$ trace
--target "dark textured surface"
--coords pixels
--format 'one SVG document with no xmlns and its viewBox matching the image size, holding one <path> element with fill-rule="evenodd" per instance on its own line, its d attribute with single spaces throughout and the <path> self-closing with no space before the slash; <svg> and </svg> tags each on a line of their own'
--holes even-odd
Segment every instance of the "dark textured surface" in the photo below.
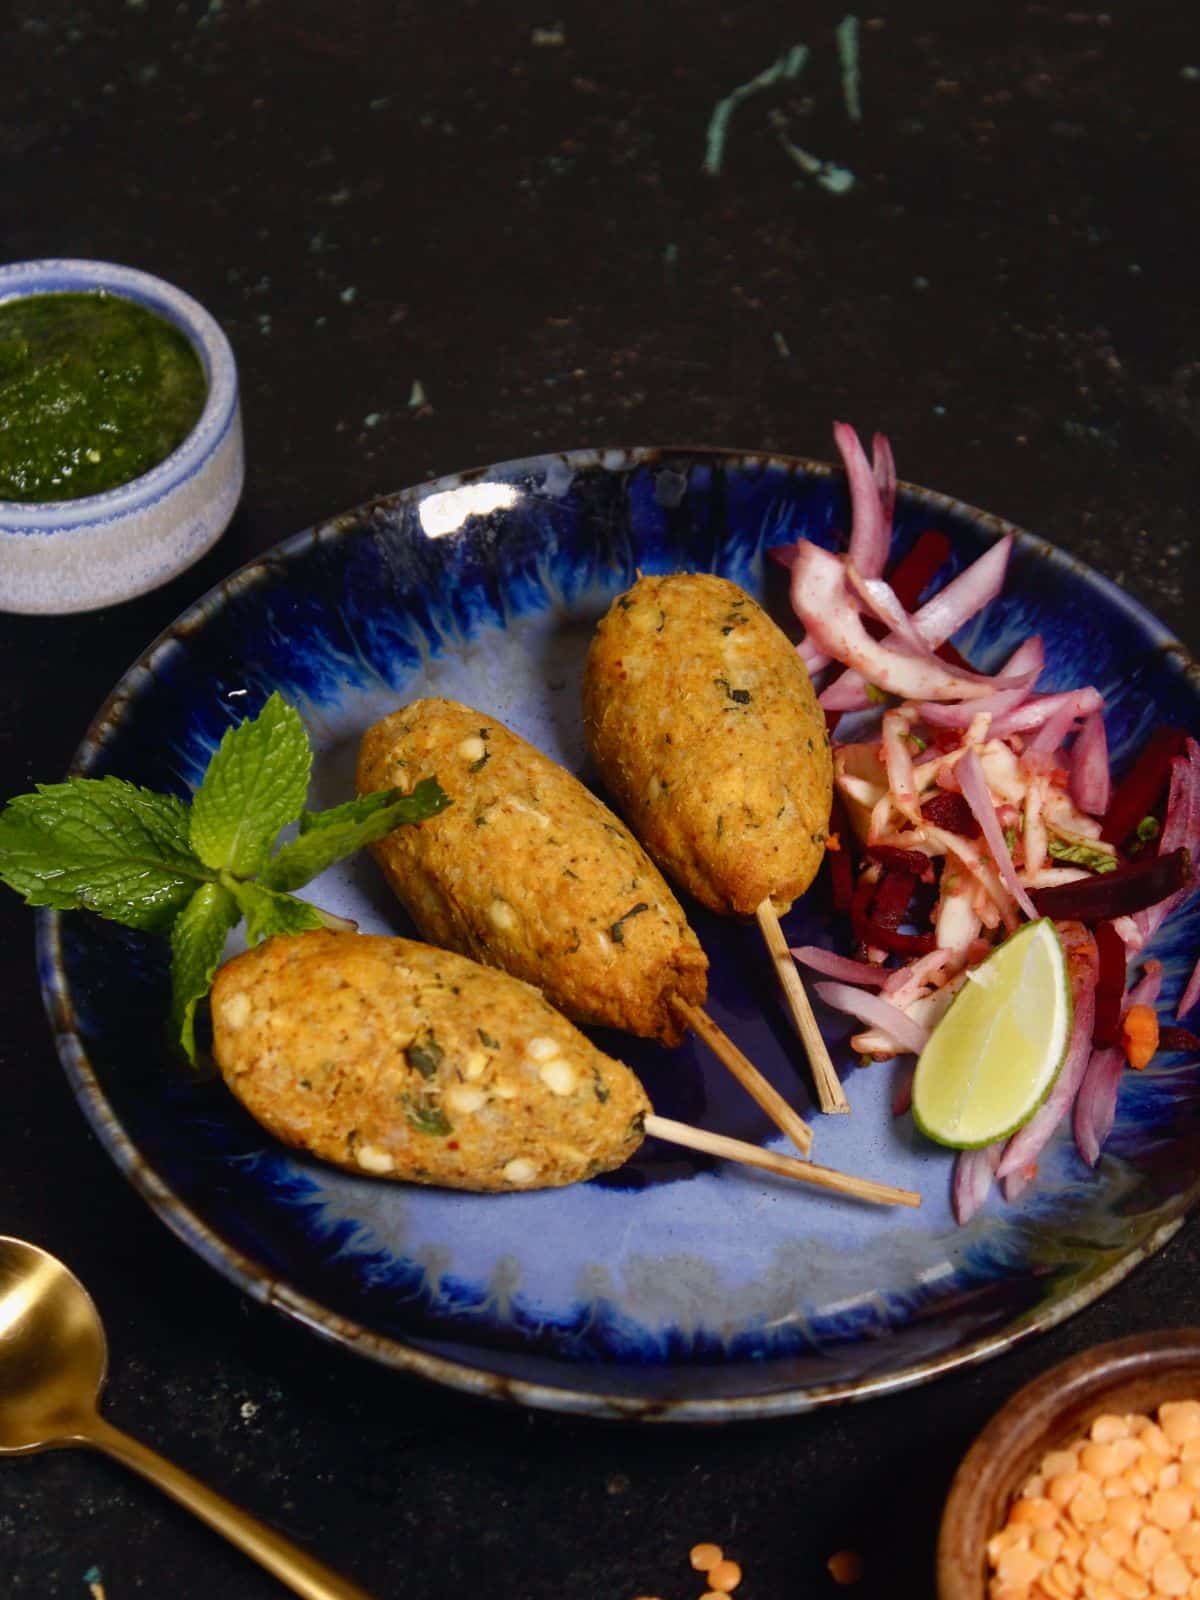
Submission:
<svg viewBox="0 0 1200 1600">
<path fill-rule="evenodd" d="M 0 780 L 7 791 L 59 775 L 104 691 L 159 628 L 228 569 L 297 528 L 369 496 L 454 468 L 560 446 L 683 439 L 826 454 L 832 416 L 891 433 L 903 474 L 1012 517 L 1116 576 L 1197 649 L 1196 451 L 1200 426 L 1200 317 L 1189 238 L 1200 168 L 1200 26 L 1183 7 L 1038 5 L 892 6 L 862 32 L 862 123 L 848 122 L 839 89 L 831 7 L 562 5 L 546 16 L 494 5 L 131 0 L 89 5 L 13 0 L 0 53 L 0 177 L 4 258 L 95 254 L 159 272 L 197 296 L 227 328 L 241 364 L 248 448 L 247 495 L 229 534 L 203 564 L 153 596 L 81 619 L 0 621 Z M 1095 1308 L 1007 1358 L 896 1399 L 789 1423 L 706 1432 L 635 1432 L 486 1408 L 376 1371 L 248 1304 L 167 1236 L 86 1133 L 55 1060 L 35 994 L 30 921 L 9 897 L 1 904 L 0 1226 L 60 1252 L 94 1289 L 114 1347 L 108 1413 L 384 1596 L 696 1596 L 687 1545 L 712 1536 L 744 1562 L 746 1600 L 835 1592 L 823 1562 L 843 1544 L 868 1555 L 861 1595 L 929 1594 L 938 1506 L 956 1461 L 983 1420 L 1025 1378 L 1107 1336 L 1200 1319 L 1197 1224 Z M 264 1600 L 279 1589 L 151 1491 L 102 1461 L 62 1454 L 0 1469 L 0 1587 L 18 1596 L 80 1596 L 95 1563 L 110 1600 L 136 1594 Z M 806 72 L 735 111 L 721 177 L 699 173 L 712 104 L 801 40 L 813 49 Z M 855 171 L 855 189 L 835 197 L 800 176 L 766 118 L 783 110 L 792 141 Z"/>
</svg>

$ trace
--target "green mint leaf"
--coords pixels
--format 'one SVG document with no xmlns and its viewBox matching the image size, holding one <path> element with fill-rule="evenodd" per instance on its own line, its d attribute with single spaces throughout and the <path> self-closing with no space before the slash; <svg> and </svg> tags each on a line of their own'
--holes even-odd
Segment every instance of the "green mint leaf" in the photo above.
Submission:
<svg viewBox="0 0 1200 1600">
<path fill-rule="evenodd" d="M 187 806 L 175 797 L 157 794 L 112 776 L 99 779 L 77 778 L 55 785 L 39 785 L 36 792 L 15 797 L 0 815 L 0 878 L 31 904 L 62 910 L 89 909 L 98 915 L 136 929 L 165 931 L 200 883 L 213 877 L 189 847 Z"/>
<path fill-rule="evenodd" d="M 308 814 L 301 821 L 301 836 L 283 846 L 261 871 L 260 882 L 274 890 L 293 890 L 301 887 L 342 858 L 379 839 L 403 825 L 420 822 L 438 814 L 451 802 L 435 779 L 424 779 L 408 794 L 396 789 L 372 794 L 322 813 Z"/>
<path fill-rule="evenodd" d="M 230 880 L 228 887 L 236 902 L 240 913 L 246 919 L 248 944 L 255 945 L 276 934 L 294 934 L 324 926 L 324 920 L 316 907 L 286 894 L 276 893 L 253 882 Z"/>
<path fill-rule="evenodd" d="M 1077 865 L 1098 874 L 1103 874 L 1116 870 L 1118 863 L 1115 854 L 1086 840 L 1080 839 L 1050 836 L 1048 840 L 1048 852 L 1051 858 L 1063 863 Z"/>
<path fill-rule="evenodd" d="M 306 798 L 312 760 L 311 748 L 300 716 L 276 693 L 272 694 L 257 717 L 228 730 L 210 761 L 203 780 L 192 802 L 190 837 L 195 852 L 208 866 L 248 878 L 259 871 L 279 830 L 298 816 Z"/>
<path fill-rule="evenodd" d="M 174 1030 L 187 1057 L 194 1065 L 196 1057 L 194 1030 L 196 1005 L 208 992 L 222 955 L 227 933 L 239 922 L 240 912 L 233 894 L 222 885 L 208 883 L 197 889 L 177 916 L 171 932 L 172 1019 Z"/>
<path fill-rule="evenodd" d="M 430 1103 L 408 1099 L 405 1103 L 405 1114 L 408 1121 L 417 1131 L 439 1137 L 448 1137 L 453 1131 L 452 1126 L 439 1106 Z"/>
<path fill-rule="evenodd" d="M 401 821 L 419 821 L 436 814 L 450 803 L 435 777 L 420 780 L 411 791 L 395 788 L 379 790 L 320 812 L 303 812 L 299 821 L 300 835 L 366 822 L 384 809 L 395 815 L 395 807 L 400 807 Z"/>
<path fill-rule="evenodd" d="M 444 1057 L 444 1052 L 431 1029 L 422 1039 L 414 1039 L 405 1049 L 404 1053 L 407 1064 L 427 1079 L 434 1078 Z"/>
</svg>

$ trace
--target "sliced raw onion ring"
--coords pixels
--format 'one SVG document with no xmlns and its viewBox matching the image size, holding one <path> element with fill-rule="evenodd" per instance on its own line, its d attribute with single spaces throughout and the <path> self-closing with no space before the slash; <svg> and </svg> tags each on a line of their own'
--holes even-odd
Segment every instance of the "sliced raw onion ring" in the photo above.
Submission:
<svg viewBox="0 0 1200 1600">
<path fill-rule="evenodd" d="M 792 570 L 791 598 L 794 609 L 818 648 L 860 671 L 867 680 L 904 699 L 945 701 L 980 698 L 1003 686 L 994 680 L 947 665 L 932 655 L 925 659 L 890 648 L 869 637 L 848 590 L 844 568 L 836 556 L 811 543 L 803 547 Z"/>
<path fill-rule="evenodd" d="M 991 725 L 990 732 L 993 737 L 1006 737 L 1014 733 L 1025 733 L 1042 727 L 1046 721 L 1066 705 L 1071 705 L 1073 717 L 1080 718 L 1103 709 L 1103 698 L 1092 685 L 1080 689 L 1030 698 L 1014 710 L 997 717 Z"/>
<path fill-rule="evenodd" d="M 879 495 L 885 531 L 889 544 L 893 525 L 897 478 L 894 457 L 888 437 L 877 431 L 872 439 L 872 459 L 873 473 Z"/>
<path fill-rule="evenodd" d="M 847 983 L 878 988 L 884 986 L 891 970 L 871 963 L 856 961 L 816 946 L 791 947 L 790 952 L 795 959 L 813 970 Z"/>
<path fill-rule="evenodd" d="M 1111 793 L 1111 777 L 1105 723 L 1099 712 L 1093 712 L 1085 718 L 1072 749 L 1070 783 L 1070 794 L 1079 809 L 1094 817 L 1103 817 L 1108 810 Z"/>
<path fill-rule="evenodd" d="M 966 729 L 975 715 L 986 712 L 994 718 L 1017 708 L 1026 700 L 1045 664 L 1043 640 L 1035 634 L 1022 643 L 1000 670 L 1001 677 L 1019 679 L 1019 686 L 971 701 L 964 705 L 925 703 L 920 706 L 920 719 L 931 725 Z"/>
<path fill-rule="evenodd" d="M 980 1149 L 960 1151 L 956 1160 L 952 1185 L 952 1199 L 956 1219 L 960 1225 L 965 1225 L 984 1204 L 992 1187 L 995 1171 L 1003 1146 L 998 1142 Z"/>
<path fill-rule="evenodd" d="M 849 562 L 866 577 L 876 577 L 884 570 L 890 542 L 889 528 L 885 523 L 880 491 L 873 471 L 855 431 L 848 423 L 834 422 L 833 436 L 845 467 L 850 494 L 852 519 L 848 553 Z"/>
<path fill-rule="evenodd" d="M 1018 877 L 989 793 L 978 753 L 972 748 L 958 763 L 957 772 L 962 792 L 980 826 L 996 867 L 1004 884 L 1027 917 L 1035 920 L 1038 914 L 1027 892 Z"/>
<path fill-rule="evenodd" d="M 928 1040 L 929 1031 L 913 1021 L 903 1011 L 877 995 L 864 992 L 849 985 L 835 982 L 820 982 L 813 985 L 815 991 L 829 1006 L 847 1013 L 870 1025 L 881 1028 L 894 1040 L 901 1050 L 920 1054 Z"/>
</svg>

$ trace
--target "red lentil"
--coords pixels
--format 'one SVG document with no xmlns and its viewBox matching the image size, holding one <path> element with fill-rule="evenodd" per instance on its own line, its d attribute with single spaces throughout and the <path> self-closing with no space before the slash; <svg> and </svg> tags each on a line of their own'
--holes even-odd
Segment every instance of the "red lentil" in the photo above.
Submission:
<svg viewBox="0 0 1200 1600">
<path fill-rule="evenodd" d="M 1161 1597 L 1200 1600 L 1200 1400 L 1164 1402 L 1156 1419 L 1138 1415 L 1096 1417 L 1087 1436 L 1046 1454 L 1013 1503 L 1004 1527 L 989 1540 L 990 1600 L 1157 1600 Z M 837 1581 L 844 1581 L 834 1569 L 834 1557 L 828 1567 Z"/>
</svg>

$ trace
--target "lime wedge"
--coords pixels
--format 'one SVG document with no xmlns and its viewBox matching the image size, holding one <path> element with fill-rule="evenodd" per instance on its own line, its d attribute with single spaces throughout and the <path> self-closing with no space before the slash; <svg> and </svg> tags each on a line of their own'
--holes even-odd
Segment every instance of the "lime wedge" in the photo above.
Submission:
<svg viewBox="0 0 1200 1600">
<path fill-rule="evenodd" d="M 913 1114 L 917 1126 L 929 1139 L 954 1148 L 979 1148 L 1010 1135 L 1031 1118 L 1050 1091 L 1065 1059 L 1072 1023 L 1071 992 L 1065 953 L 1052 920 L 1043 919 L 1024 925 L 974 969 L 933 1032 L 918 1061 L 913 1084 Z"/>
</svg>

